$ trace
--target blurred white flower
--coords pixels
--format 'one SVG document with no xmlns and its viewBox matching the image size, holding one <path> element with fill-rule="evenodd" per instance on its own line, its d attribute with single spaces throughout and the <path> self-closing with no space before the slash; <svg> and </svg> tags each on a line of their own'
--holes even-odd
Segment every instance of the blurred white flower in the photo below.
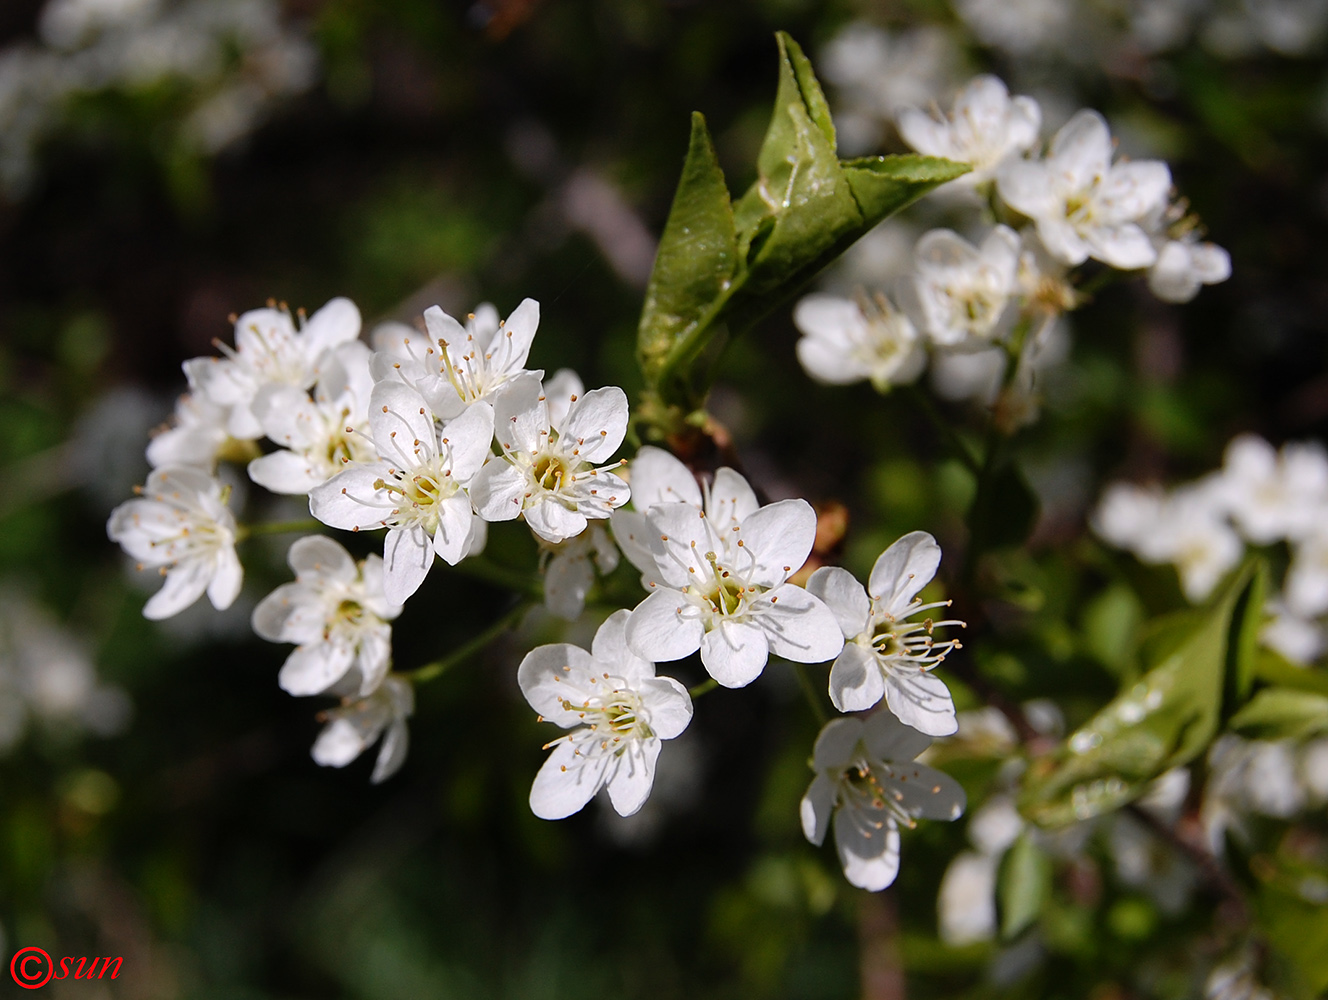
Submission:
<svg viewBox="0 0 1328 1000">
<path fill-rule="evenodd" d="M 1076 6 L 1059 0 L 955 0 L 956 11 L 983 44 L 999 48 L 1017 57 L 1061 45 L 1068 37 Z"/>
<path fill-rule="evenodd" d="M 884 697 L 889 710 L 904 723 L 929 736 L 948 736 L 958 731 L 953 701 L 945 683 L 930 671 L 960 644 L 955 640 L 935 641 L 934 628 L 962 624 L 955 621 L 909 620 L 925 611 L 950 605 L 948 601 L 924 604 L 916 595 L 931 581 L 940 563 L 941 551 L 934 538 L 925 532 L 911 532 L 893 543 L 876 561 L 869 580 L 870 595 L 848 571 L 838 567 L 821 567 L 813 573 L 806 587 L 832 610 L 847 641 L 830 671 L 829 694 L 836 708 L 843 712 L 860 711 L 873 707 Z"/>
<path fill-rule="evenodd" d="M 677 660 L 700 649 L 702 661 L 710 675 L 726 687 L 744 687 L 760 675 L 771 653 L 798 662 L 816 663 L 832 659 L 843 648 L 843 637 L 833 614 L 818 598 L 787 580 L 806 560 L 816 536 L 816 514 L 806 500 L 792 499 L 766 505 L 739 519 L 715 518 L 687 502 L 656 504 L 645 513 L 650 530 L 649 542 L 659 579 L 652 592 L 633 612 L 627 628 L 628 642 L 639 656 L 655 661 Z M 723 505 L 713 490 L 710 505 Z"/>
<path fill-rule="evenodd" d="M 963 813 L 966 801 L 963 789 L 951 777 L 913 759 L 931 743 L 931 739 L 898 721 L 891 713 L 878 712 L 866 718 L 837 718 L 825 724 L 816 741 L 812 762 L 816 775 L 801 802 L 800 812 L 805 837 L 819 847 L 833 819 L 836 847 L 846 878 L 851 884 L 872 891 L 883 890 L 895 880 L 899 864 L 899 824 L 914 828 L 918 817 L 951 821 Z"/>
<path fill-rule="evenodd" d="M 544 580 L 545 605 L 552 613 L 568 620 L 574 620 L 580 616 L 597 571 L 602 577 L 612 573 L 619 563 L 619 551 L 606 529 L 598 522 L 590 524 L 580 535 L 555 544 L 539 540 L 541 554 L 540 562 Z"/>
<path fill-rule="evenodd" d="M 1254 544 L 1265 545 L 1281 539 L 1297 539 L 1311 534 L 1324 523 L 1324 516 L 1328 511 L 1328 455 L 1318 443 L 1289 443 L 1277 452 L 1265 441 L 1253 434 L 1243 434 L 1233 439 L 1226 449 L 1219 487 L 1222 501 L 1245 536 Z"/>
<path fill-rule="evenodd" d="M 386 623 L 398 616 L 402 608 L 387 601 L 383 591 L 383 560 L 375 554 L 358 564 L 340 544 L 324 536 L 307 536 L 296 541 L 289 550 L 288 562 L 296 574 L 296 582 L 281 585 L 255 607 L 252 620 L 255 633 L 268 641 L 297 643 L 297 648 L 288 656 L 277 679 L 281 687 L 292 695 L 318 695 L 337 685 L 349 674 L 361 697 L 374 692 L 388 672 L 391 658 L 391 627 Z"/>
<path fill-rule="evenodd" d="M 926 357 L 918 332 L 907 316 L 879 294 L 870 301 L 813 293 L 801 299 L 794 310 L 793 319 L 802 336 L 795 347 L 799 361 L 811 377 L 826 384 L 843 385 L 867 379 L 882 393 L 892 386 L 913 382 L 925 366 Z"/>
<path fill-rule="evenodd" d="M 1227 251 L 1214 243 L 1183 239 L 1163 241 L 1148 276 L 1149 289 L 1161 300 L 1174 303 L 1184 303 L 1192 300 L 1203 285 L 1214 285 L 1225 281 L 1231 276 L 1231 260 Z"/>
<path fill-rule="evenodd" d="M 624 390 L 611 386 L 580 394 L 547 396 L 539 382 L 525 378 L 513 384 L 496 399 L 494 434 L 502 450 L 502 457 L 488 461 L 469 488 L 476 507 L 486 521 L 507 521 L 522 516 L 533 532 L 544 541 L 558 543 L 583 533 L 590 519 L 605 519 L 631 497 L 627 483 L 609 470 L 619 468 L 621 461 L 595 467 L 619 449 L 627 430 L 628 404 Z"/>
<path fill-rule="evenodd" d="M 486 402 L 470 407 L 438 430 L 433 415 L 420 393 L 402 382 L 388 381 L 376 383 L 370 397 L 369 424 L 379 460 L 353 465 L 309 493 L 311 515 L 329 526 L 352 530 L 388 528 L 384 549 L 386 598 L 393 604 L 402 604 L 420 587 L 436 556 L 453 566 L 470 552 L 474 541 L 476 517 L 464 488 L 473 482 L 487 456 L 493 437 L 493 411 Z"/>
<path fill-rule="evenodd" d="M 225 357 L 200 357 L 185 362 L 183 367 L 192 391 L 229 410 L 228 433 L 239 439 L 254 439 L 264 435 L 262 420 L 253 407 L 261 391 L 283 386 L 306 390 L 318 380 L 319 366 L 325 352 L 355 339 L 360 333 L 360 310 L 348 299 L 336 297 L 298 326 L 287 309 L 269 308 L 247 311 L 235 323 L 235 348 L 216 342 Z"/>
<path fill-rule="evenodd" d="M 1014 314 L 1007 307 L 1015 290 L 1021 247 L 1020 237 L 1009 227 L 995 226 L 978 248 L 949 229 L 928 231 L 916 246 L 912 285 L 922 328 L 935 344 L 942 347 L 981 346 L 1003 337 Z"/>
<path fill-rule="evenodd" d="M 178 398 L 171 423 L 155 432 L 146 449 L 147 460 L 154 469 L 164 465 L 183 465 L 196 466 L 210 472 L 215 470 L 218 454 L 230 438 L 227 432 L 228 410 L 200 394 L 184 394 Z"/>
<path fill-rule="evenodd" d="M 1311 665 L 1322 655 L 1328 643 L 1328 637 L 1323 624 L 1309 617 L 1303 617 L 1293 612 L 1281 598 L 1273 598 L 1266 603 L 1265 610 L 1271 617 L 1260 631 L 1259 638 L 1264 645 L 1276 651 L 1292 663 L 1303 666 Z"/>
<path fill-rule="evenodd" d="M 970 164 L 973 170 L 952 182 L 955 186 L 971 188 L 992 180 L 997 169 L 1010 157 L 1024 153 L 1037 141 L 1041 123 L 1041 112 L 1036 100 L 1026 96 L 1011 98 L 1005 83 L 995 76 L 981 75 L 970 81 L 956 94 L 951 112 L 942 119 L 916 108 L 906 108 L 898 115 L 898 129 L 904 140 L 917 152 Z"/>
<path fill-rule="evenodd" d="M 1142 223 L 1164 208 L 1171 184 L 1169 168 L 1160 161 L 1113 162 L 1113 144 L 1107 124 L 1098 112 L 1082 109 L 1052 139 L 1045 159 L 1008 161 L 997 176 L 1002 200 L 1035 222 L 1039 238 L 1051 254 L 1068 265 L 1078 265 L 1092 257 L 1119 269 L 1130 270 L 1152 266 L 1158 255 Z"/>
<path fill-rule="evenodd" d="M 311 752 L 313 759 L 321 766 L 343 767 L 355 759 L 382 736 L 382 742 L 370 780 L 376 784 L 392 776 L 403 764 L 408 753 L 409 732 L 406 720 L 414 711 L 414 694 L 410 681 L 399 675 L 388 675 L 369 697 L 343 699 L 342 705 L 320 715 L 327 722 L 316 740 Z"/>
<path fill-rule="evenodd" d="M 628 817 L 641 809 L 650 793 L 662 740 L 673 739 L 683 732 L 692 718 L 692 703 L 686 688 L 671 677 L 656 676 L 654 665 L 634 654 L 625 641 L 625 626 L 631 612 L 620 610 L 611 615 L 596 633 L 590 653 L 572 644 L 541 645 L 526 655 L 518 669 L 518 681 L 525 698 L 544 720 L 572 731 L 545 745 L 553 750 L 537 775 L 529 795 L 532 812 L 543 819 L 560 819 L 579 811 L 602 788 L 606 788 L 616 813 Z"/>
<path fill-rule="evenodd" d="M 1328 611 L 1328 524 L 1321 520 L 1318 529 L 1292 546 L 1292 559 L 1284 583 L 1284 597 L 1289 607 L 1298 614 L 1308 617 L 1318 616 Z M 1328 512 L 1328 507 L 1318 515 L 1322 519 Z"/>
<path fill-rule="evenodd" d="M 236 526 L 221 483 L 204 470 L 185 466 L 166 466 L 152 471 L 138 498 L 121 503 L 111 514 L 107 526 L 108 536 L 138 562 L 138 569 L 155 568 L 166 578 L 163 587 L 144 605 L 143 614 L 150 619 L 168 618 L 189 606 L 206 592 L 213 606 L 219 610 L 229 607 L 239 593 L 243 572 L 235 552 Z"/>
</svg>

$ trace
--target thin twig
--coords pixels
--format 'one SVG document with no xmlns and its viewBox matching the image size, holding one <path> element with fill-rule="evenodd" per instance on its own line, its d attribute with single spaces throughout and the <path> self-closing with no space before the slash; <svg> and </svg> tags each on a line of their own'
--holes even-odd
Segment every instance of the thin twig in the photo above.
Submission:
<svg viewBox="0 0 1328 1000">
<path fill-rule="evenodd" d="M 512 627 L 530 606 L 529 602 L 521 602 L 514 607 L 485 630 L 447 656 L 405 674 L 413 683 L 422 683 L 434 679 L 467 660 L 488 646 Z"/>
</svg>

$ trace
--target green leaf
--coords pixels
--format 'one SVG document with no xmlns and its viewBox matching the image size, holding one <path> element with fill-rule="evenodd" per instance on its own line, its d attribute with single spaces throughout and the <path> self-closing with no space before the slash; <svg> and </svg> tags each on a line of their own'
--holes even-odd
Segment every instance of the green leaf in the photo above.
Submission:
<svg viewBox="0 0 1328 1000">
<path fill-rule="evenodd" d="M 729 194 L 703 115 L 694 112 L 687 156 L 647 289 L 637 343 L 642 367 L 649 381 L 672 349 L 688 334 L 723 297 L 730 284 L 737 260 L 735 228 Z"/>
<path fill-rule="evenodd" d="M 1001 910 L 1001 934 L 1006 940 L 1017 936 L 1037 919 L 1049 894 L 1052 874 L 1050 859 L 1035 842 L 1029 832 L 1025 831 L 1012 846 L 1002 867 L 999 895 Z"/>
<path fill-rule="evenodd" d="M 1253 738 L 1274 740 L 1281 739 L 1303 739 L 1328 730 L 1328 696 L 1287 688 L 1266 688 L 1261 691 L 1230 719 L 1230 727 Z"/>
<path fill-rule="evenodd" d="M 1236 576 L 1202 612 L 1171 617 L 1144 640 L 1141 650 L 1147 672 L 1069 737 L 1055 755 L 1034 763 L 1019 804 L 1024 814 L 1043 826 L 1058 827 L 1116 809 L 1142 794 L 1150 781 L 1166 770 L 1192 760 L 1207 748 L 1217 731 L 1228 675 L 1245 670 L 1242 636 L 1247 617 L 1261 613 L 1248 599 L 1259 571 L 1251 564 Z"/>
<path fill-rule="evenodd" d="M 868 228 L 903 209 L 934 188 L 967 173 L 971 169 L 968 165 L 934 157 L 914 155 L 893 155 L 843 161 L 842 168 Z"/>
<path fill-rule="evenodd" d="M 1262 648 L 1257 651 L 1253 666 L 1254 677 L 1259 680 L 1297 690 L 1309 691 L 1328 696 L 1328 671 L 1300 666 L 1289 661 L 1279 653 L 1269 649 Z"/>
<path fill-rule="evenodd" d="M 1131 657 L 1135 649 L 1136 635 L 1144 613 L 1143 605 L 1130 587 L 1116 583 L 1088 602 L 1083 613 L 1083 632 L 1086 651 L 1110 670 L 1118 678 L 1124 677 L 1130 667 Z"/>
<path fill-rule="evenodd" d="M 840 163 L 829 108 L 809 61 L 791 37 L 779 32 L 780 78 L 774 107 L 757 163 L 757 179 L 736 203 L 732 205 L 701 117 L 694 117 L 691 146 L 649 284 L 638 336 L 638 351 L 646 384 L 646 398 L 638 409 L 638 421 L 658 433 L 676 432 L 703 403 L 721 347 L 797 294 L 808 281 L 881 220 L 941 184 L 969 170 L 967 166 L 925 156 L 880 157 Z"/>
</svg>

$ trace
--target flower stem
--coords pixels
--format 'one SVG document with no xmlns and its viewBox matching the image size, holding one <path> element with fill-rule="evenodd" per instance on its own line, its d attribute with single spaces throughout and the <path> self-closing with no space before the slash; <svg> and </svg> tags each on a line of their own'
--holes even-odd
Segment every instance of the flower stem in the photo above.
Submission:
<svg viewBox="0 0 1328 1000">
<path fill-rule="evenodd" d="M 823 726 L 828 720 L 828 715 L 820 698 L 818 691 L 811 678 L 807 665 L 802 663 L 792 663 L 794 671 L 804 695 L 818 724 Z"/>
<path fill-rule="evenodd" d="M 710 678 L 688 689 L 689 695 L 694 700 L 714 689 L 718 686 L 718 681 L 713 678 Z"/>
<path fill-rule="evenodd" d="M 241 541 L 252 536 L 304 532 L 317 532 L 322 530 L 324 525 L 316 519 L 309 518 L 295 520 L 271 522 L 237 526 L 236 535 L 236 540 Z"/>
<path fill-rule="evenodd" d="M 433 680 L 483 650 L 513 626 L 530 606 L 530 602 L 523 601 L 519 603 L 485 630 L 448 655 L 405 674 L 408 679 L 417 684 Z"/>
</svg>

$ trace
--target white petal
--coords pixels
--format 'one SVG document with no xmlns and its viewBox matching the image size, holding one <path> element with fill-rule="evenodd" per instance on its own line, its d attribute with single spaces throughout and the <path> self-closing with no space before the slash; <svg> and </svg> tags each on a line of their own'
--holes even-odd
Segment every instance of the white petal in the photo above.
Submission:
<svg viewBox="0 0 1328 1000">
<path fill-rule="evenodd" d="M 318 640 L 323 632 L 326 620 L 326 607 L 319 595 L 306 585 L 297 583 L 287 583 L 278 587 L 258 604 L 253 613 L 251 623 L 256 634 L 270 642 L 293 642 L 301 644 Z"/>
<path fill-rule="evenodd" d="M 743 567 L 752 582 L 769 587 L 778 586 L 803 565 L 814 544 L 817 525 L 816 514 L 810 504 L 801 499 L 787 499 L 763 507 L 742 519 L 737 535 L 756 561 L 751 568 Z"/>
<path fill-rule="evenodd" d="M 1050 172 L 1044 163 L 1016 160 L 1006 164 L 996 177 L 1001 198 L 1018 212 L 1035 220 L 1063 211 L 1063 206 L 1058 200 L 1050 181 Z"/>
<path fill-rule="evenodd" d="M 680 659 L 700 649 L 705 626 L 696 617 L 683 617 L 687 604 L 686 598 L 676 591 L 661 588 L 652 593 L 632 611 L 626 627 L 626 639 L 630 648 L 645 660 L 655 663 Z"/>
<path fill-rule="evenodd" d="M 490 522 L 506 521 L 517 518 L 522 513 L 522 500 L 526 486 L 525 479 L 515 467 L 502 459 L 492 459 L 483 466 L 468 485 L 468 493 L 481 517 Z"/>
<path fill-rule="evenodd" d="M 885 694 L 885 680 L 873 650 L 855 642 L 847 642 L 832 667 L 829 679 L 829 695 L 836 709 L 842 712 L 864 711 L 876 705 Z"/>
<path fill-rule="evenodd" d="M 473 524 L 477 519 L 472 510 L 470 499 L 463 493 L 458 493 L 435 504 L 438 515 L 438 523 L 433 539 L 433 548 L 437 555 L 450 565 L 454 565 L 466 557 L 471 543 Z"/>
<path fill-rule="evenodd" d="M 859 751 L 858 746 L 864 736 L 863 721 L 858 718 L 837 718 L 831 720 L 822 728 L 814 744 L 813 765 L 818 772 L 842 770 L 854 761 Z"/>
<path fill-rule="evenodd" d="M 682 733 L 690 723 L 693 713 L 693 706 L 687 689 L 675 679 L 670 677 L 650 677 L 639 681 L 639 688 L 643 702 L 649 709 L 651 728 L 660 739 L 673 739 Z"/>
<path fill-rule="evenodd" d="M 728 531 L 733 524 L 740 523 L 759 509 L 759 502 L 751 486 L 743 476 L 728 467 L 722 467 L 716 473 L 710 489 L 705 509 L 715 531 L 720 532 Z"/>
<path fill-rule="evenodd" d="M 375 483 L 387 476 L 387 468 L 377 463 L 361 465 L 352 465 L 325 483 L 309 491 L 310 511 L 313 517 L 332 527 L 350 530 L 379 527 L 385 511 L 392 508 L 392 497 L 385 490 L 376 488 Z"/>
<path fill-rule="evenodd" d="M 724 551 L 714 520 L 690 504 L 670 503 L 652 506 L 646 515 L 651 532 L 648 541 L 656 564 L 664 580 L 674 587 L 683 588 L 689 586 L 699 576 L 708 573 L 709 565 L 705 558 L 707 553 Z"/>
<path fill-rule="evenodd" d="M 953 701 L 946 685 L 940 678 L 929 672 L 907 664 L 898 664 L 888 671 L 885 677 L 885 695 L 889 709 L 904 723 L 929 736 L 940 737 L 953 735 L 958 728 Z"/>
<path fill-rule="evenodd" d="M 553 555 L 545 568 L 544 587 L 545 604 L 550 612 L 569 621 L 575 621 L 584 609 L 585 599 L 594 582 L 594 568 L 586 553 L 557 552 Z"/>
<path fill-rule="evenodd" d="M 287 557 L 288 563 L 295 572 L 298 580 L 309 577 L 349 584 L 358 577 L 358 569 L 354 560 L 342 545 L 323 535 L 310 535 L 299 539 L 291 545 Z"/>
<path fill-rule="evenodd" d="M 437 453 L 437 435 L 432 414 L 420 393 L 403 383 L 391 381 L 376 384 L 369 400 L 369 421 L 377 451 L 383 460 L 399 470 L 416 468 L 432 459 Z"/>
<path fill-rule="evenodd" d="M 545 445 L 551 427 L 546 404 L 542 398 L 542 386 L 537 378 L 521 378 L 508 385 L 494 400 L 495 419 L 494 436 L 504 451 L 535 454 Z"/>
<path fill-rule="evenodd" d="M 370 780 L 374 784 L 382 783 L 396 773 L 404 763 L 408 752 L 409 734 L 407 723 L 403 719 L 397 718 L 388 726 L 381 745 Z"/>
<path fill-rule="evenodd" d="M 755 680 L 763 670 L 768 660 L 770 644 L 765 631 L 755 624 L 721 620 L 718 625 L 704 634 L 701 643 L 701 659 L 709 674 L 723 686 L 731 688 L 743 687 Z"/>
<path fill-rule="evenodd" d="M 490 348 L 493 357 L 490 363 L 497 370 L 511 374 L 517 372 L 525 366 L 530 348 L 538 327 L 540 315 L 539 302 L 526 297 L 508 317 L 505 323 L 494 336 Z"/>
<path fill-rule="evenodd" d="M 218 552 L 207 591 L 209 599 L 215 609 L 224 610 L 230 607 L 240 592 L 243 576 L 243 569 L 233 547 L 227 547 Z"/>
<path fill-rule="evenodd" d="M 355 658 L 354 666 L 359 670 L 361 682 L 359 692 L 363 698 L 371 694 L 382 684 L 390 666 L 391 648 L 391 626 L 381 625 L 371 629 L 367 629 L 359 634 L 359 643 Z"/>
<path fill-rule="evenodd" d="M 597 463 L 607 460 L 621 445 L 626 431 L 629 414 L 627 396 L 620 387 L 610 386 L 590 391 L 572 403 L 562 433 L 565 437 L 577 440 L 579 457 L 587 461 Z"/>
<path fill-rule="evenodd" d="M 409 528 L 394 528 L 388 531 L 384 551 L 384 594 L 389 601 L 395 604 L 403 604 L 421 585 L 434 559 L 434 549 L 428 534 L 417 525 Z"/>
<path fill-rule="evenodd" d="M 886 762 L 910 762 L 933 742 L 931 738 L 904 724 L 889 712 L 880 711 L 870 715 L 864 723 L 864 740 L 871 756 Z"/>
<path fill-rule="evenodd" d="M 854 638 L 867 630 L 871 611 L 871 603 L 861 583 L 846 570 L 840 567 L 822 566 L 812 573 L 805 588 L 825 603 L 835 616 L 845 638 Z"/>
<path fill-rule="evenodd" d="M 555 429 L 562 430 L 574 399 L 582 396 L 585 392 L 584 383 L 574 370 L 565 368 L 557 371 L 552 376 L 543 382 L 543 392 L 548 409 L 551 426 Z"/>
<path fill-rule="evenodd" d="M 578 705 L 590 695 L 584 682 L 595 671 L 596 661 L 589 653 L 577 646 L 565 643 L 539 646 L 527 653 L 519 665 L 517 677 L 519 686 L 528 703 L 546 720 L 564 728 L 572 728 L 581 725 L 580 715 L 574 710 L 563 706 L 564 699 Z"/>
<path fill-rule="evenodd" d="M 834 783 L 823 773 L 817 773 L 800 803 L 800 817 L 804 834 L 807 840 L 817 846 L 822 844 L 833 813 L 835 790 Z"/>
<path fill-rule="evenodd" d="M 905 535 L 889 546 L 875 562 L 869 580 L 869 591 L 877 611 L 898 618 L 904 616 L 911 601 L 935 575 L 941 558 L 941 549 L 932 536 L 926 532 L 916 531 Z"/>
<path fill-rule="evenodd" d="M 685 502 L 697 507 L 702 505 L 701 491 L 689 469 L 677 458 L 665 450 L 652 446 L 644 446 L 631 461 L 629 467 L 633 503 L 638 511 L 644 511 L 654 504 L 670 502 Z"/>
<path fill-rule="evenodd" d="M 459 416 L 447 422 L 442 428 L 441 437 L 445 448 L 450 450 L 449 468 L 455 480 L 463 485 L 471 481 L 491 453 L 490 448 L 493 437 L 494 414 L 491 405 L 481 401 L 471 405 Z"/>
<path fill-rule="evenodd" d="M 533 813 L 540 818 L 552 820 L 564 818 L 581 810 L 604 784 L 611 756 L 597 751 L 599 745 L 591 741 L 580 741 L 580 745 L 587 748 L 581 755 L 577 754 L 578 743 L 573 741 L 559 742 L 536 776 L 530 794 L 530 805 Z"/>
<path fill-rule="evenodd" d="M 595 660 L 606 667 L 613 675 L 621 677 L 634 687 L 646 679 L 655 677 L 654 663 L 642 658 L 633 652 L 627 642 L 626 627 L 632 612 L 626 609 L 620 609 L 612 614 L 601 624 L 593 639 L 591 653 Z"/>
<path fill-rule="evenodd" d="M 880 777 L 899 806 L 913 816 L 950 821 L 962 815 L 966 805 L 966 796 L 962 788 L 953 778 L 931 767 L 915 762 L 904 762 L 887 767 Z"/>
<path fill-rule="evenodd" d="M 554 499 L 545 499 L 524 510 L 525 519 L 528 525 L 535 534 L 549 542 L 558 543 L 581 534 L 586 529 L 587 523 L 586 515 L 578 509 L 570 510 Z"/>
<path fill-rule="evenodd" d="M 252 481 L 274 493 L 289 495 L 302 495 L 325 482 L 326 478 L 317 471 L 307 457 L 288 450 L 279 450 L 252 460 L 247 467 L 248 475 Z"/>
<path fill-rule="evenodd" d="M 1093 257 L 1122 270 L 1132 270 L 1150 267 L 1156 260 L 1156 250 L 1147 234 L 1139 226 L 1132 224 L 1123 224 L 1118 226 L 1094 228 L 1083 232 L 1082 237 L 1091 249 Z"/>
<path fill-rule="evenodd" d="M 368 745 L 363 733 L 346 718 L 334 718 L 319 734 L 312 749 L 312 758 L 321 766 L 343 767 L 358 757 Z"/>
<path fill-rule="evenodd" d="M 1104 118 L 1096 111 L 1085 109 L 1075 114 L 1054 136 L 1049 147 L 1048 165 L 1064 178 L 1070 190 L 1078 191 L 1088 187 L 1096 177 L 1106 174 L 1110 166 L 1112 148 L 1110 132 Z"/>
<path fill-rule="evenodd" d="M 193 604 L 207 590 L 213 574 L 212 567 L 204 561 L 195 559 L 180 563 L 168 571 L 163 585 L 146 603 L 143 609 L 143 615 L 152 620 L 159 620 L 173 616 Z"/>
<path fill-rule="evenodd" d="M 754 605 L 755 621 L 767 636 L 770 649 L 775 654 L 795 662 L 810 663 L 826 662 L 838 656 L 844 645 L 842 632 L 831 610 L 815 596 L 792 584 L 786 584 L 761 596 Z"/>
<path fill-rule="evenodd" d="M 313 314 L 305 323 L 300 334 L 305 341 L 306 356 L 312 360 L 325 350 L 353 340 L 359 335 L 361 327 L 361 315 L 355 304 L 347 298 L 339 297 L 331 300 Z"/>
<path fill-rule="evenodd" d="M 873 811 L 870 821 L 854 822 L 847 809 L 840 809 L 835 816 L 834 823 L 836 847 L 846 878 L 852 885 L 871 891 L 880 891 L 892 884 L 898 874 L 899 860 L 899 834 L 895 820 L 883 812 Z M 874 823 L 883 823 L 880 828 L 875 828 Z"/>
<path fill-rule="evenodd" d="M 321 642 L 299 647 L 290 654 L 278 675 L 278 683 L 282 689 L 295 696 L 303 696 L 321 694 L 343 677 L 349 669 L 354 659 L 354 650 L 345 642 Z"/>
<path fill-rule="evenodd" d="M 662 746 L 659 739 L 632 740 L 632 745 L 618 757 L 616 767 L 607 785 L 610 800 L 616 812 L 622 816 L 632 816 L 645 804 L 652 788 L 656 762 Z"/>
</svg>

